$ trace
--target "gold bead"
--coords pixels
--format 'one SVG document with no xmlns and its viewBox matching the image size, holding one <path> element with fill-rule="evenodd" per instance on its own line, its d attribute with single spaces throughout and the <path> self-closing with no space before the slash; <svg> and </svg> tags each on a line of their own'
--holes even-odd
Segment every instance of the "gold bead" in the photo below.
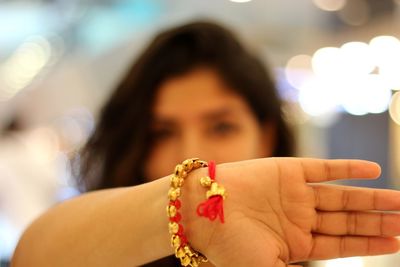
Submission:
<svg viewBox="0 0 400 267">
<path fill-rule="evenodd" d="M 170 188 L 168 194 L 168 196 L 170 200 L 174 201 L 179 197 L 181 192 L 180 193 L 180 188 Z"/>
<path fill-rule="evenodd" d="M 182 164 L 184 167 L 186 171 L 186 172 L 190 172 L 193 168 L 194 166 L 194 162 L 199 159 L 195 158 L 191 158 L 193 159 L 188 159 L 183 161 Z"/>
<path fill-rule="evenodd" d="M 182 258 L 181 259 L 181 264 L 184 266 L 189 266 L 190 262 L 191 264 L 191 260 L 190 256 L 186 255 Z"/>
<path fill-rule="evenodd" d="M 167 213 L 168 217 L 172 218 L 173 216 L 174 218 L 177 212 L 177 210 L 175 206 L 171 205 L 167 206 Z"/>
<path fill-rule="evenodd" d="M 185 256 L 185 252 L 183 248 L 178 248 L 175 252 L 176 257 L 181 258 L 183 258 Z"/>
<path fill-rule="evenodd" d="M 174 222 L 169 222 L 169 233 L 172 234 L 177 234 L 179 230 L 179 226 L 178 223 Z"/>
<path fill-rule="evenodd" d="M 200 167 L 200 162 L 201 161 L 197 160 L 193 162 L 193 169 L 196 169 Z"/>
<path fill-rule="evenodd" d="M 189 264 L 193 267 L 198 267 L 199 266 L 199 262 L 197 258 L 192 258 L 191 260 L 191 264 Z"/>
<path fill-rule="evenodd" d="M 179 176 L 173 175 L 171 178 L 171 186 L 175 188 L 181 187 L 183 185 L 184 179 L 180 178 Z"/>
<path fill-rule="evenodd" d="M 177 176 L 179 176 L 181 178 L 185 178 L 187 176 L 187 172 L 185 170 L 184 166 L 182 164 L 178 164 L 175 168 L 174 174 Z"/>
<path fill-rule="evenodd" d="M 207 165 L 208 165 L 206 161 L 198 160 L 197 160 L 193 163 L 193 167 L 196 169 L 202 167 L 207 167 Z"/>
<path fill-rule="evenodd" d="M 176 248 L 176 250 L 180 248 L 181 242 L 181 240 L 179 236 L 177 235 L 173 235 L 171 238 L 171 243 L 174 248 L 175 250 Z"/>
<path fill-rule="evenodd" d="M 212 181 L 210 177 L 206 176 L 205 177 L 201 177 L 200 180 L 200 184 L 204 187 L 209 187 L 211 185 Z"/>
<path fill-rule="evenodd" d="M 191 257 L 195 256 L 195 253 L 189 246 L 185 245 L 184 248 L 185 254 L 190 256 Z"/>
<path fill-rule="evenodd" d="M 224 187 L 223 187 L 219 185 L 215 182 L 214 181 L 211 185 L 210 189 L 207 191 L 206 196 L 208 198 L 213 197 L 211 196 L 219 195 L 223 197 L 224 200 L 225 198 L 225 191 Z"/>
</svg>

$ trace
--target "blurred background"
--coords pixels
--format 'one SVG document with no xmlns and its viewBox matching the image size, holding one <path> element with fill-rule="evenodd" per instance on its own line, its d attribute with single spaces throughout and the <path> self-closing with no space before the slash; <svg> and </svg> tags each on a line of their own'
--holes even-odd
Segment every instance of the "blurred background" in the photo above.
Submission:
<svg viewBox="0 0 400 267">
<path fill-rule="evenodd" d="M 260 58 L 273 68 L 281 96 L 286 103 L 285 110 L 297 133 L 299 156 L 330 158 L 362 158 L 379 162 L 383 168 L 381 179 L 374 181 L 360 181 L 350 183 L 363 186 L 400 189 L 400 90 L 400 4 L 397 0 L 222 0 L 54 0 L 0 0 L 0 267 L 6 266 L 22 231 L 30 222 L 51 205 L 78 194 L 70 171 L 69 160 L 90 134 L 95 124 L 98 111 L 131 61 L 139 54 L 153 35 L 162 29 L 195 19 L 211 19 L 233 29 Z M 315 262 L 313 266 L 337 267 L 398 266 L 400 255 L 377 257 L 362 257 Z"/>
</svg>

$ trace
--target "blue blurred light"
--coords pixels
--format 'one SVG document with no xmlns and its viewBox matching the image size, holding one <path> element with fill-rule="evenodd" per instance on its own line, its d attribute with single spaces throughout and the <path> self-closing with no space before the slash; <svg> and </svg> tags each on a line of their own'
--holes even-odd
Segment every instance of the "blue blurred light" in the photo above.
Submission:
<svg viewBox="0 0 400 267">
<path fill-rule="evenodd" d="M 121 1 L 109 7 L 96 7 L 91 9 L 88 13 L 86 18 L 80 26 L 79 33 L 79 37 L 82 44 L 86 48 L 88 52 L 94 53 L 98 53 L 106 50 L 118 43 L 134 35 L 134 33 L 143 31 L 147 28 L 157 23 L 157 19 L 161 13 L 161 5 L 154 1 L 135 0 L 137 1 Z"/>
<path fill-rule="evenodd" d="M 2 4 L 0 10 L 0 53 L 10 52 L 18 44 L 24 40 L 27 36 L 37 34 L 45 31 L 49 26 L 45 21 L 44 10 L 39 7 L 24 5 L 6 5 Z"/>
</svg>

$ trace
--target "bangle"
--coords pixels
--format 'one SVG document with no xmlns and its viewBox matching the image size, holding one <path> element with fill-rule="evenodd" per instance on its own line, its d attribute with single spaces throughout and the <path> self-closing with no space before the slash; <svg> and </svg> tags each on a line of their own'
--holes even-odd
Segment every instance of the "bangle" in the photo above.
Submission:
<svg viewBox="0 0 400 267">
<path fill-rule="evenodd" d="M 207 162 L 194 158 L 192 159 L 188 159 L 177 165 L 171 178 L 171 186 L 168 193 L 169 203 L 167 207 L 167 213 L 169 220 L 169 232 L 171 235 L 171 244 L 175 251 L 175 255 L 180 261 L 182 266 L 190 266 L 197 267 L 200 263 L 209 261 L 206 257 L 199 252 L 195 251 L 190 245 L 184 233 L 183 225 L 180 223 L 181 215 L 179 212 L 181 205 L 179 198 L 181 194 L 181 188 L 189 172 L 199 168 L 208 166 Z"/>
</svg>

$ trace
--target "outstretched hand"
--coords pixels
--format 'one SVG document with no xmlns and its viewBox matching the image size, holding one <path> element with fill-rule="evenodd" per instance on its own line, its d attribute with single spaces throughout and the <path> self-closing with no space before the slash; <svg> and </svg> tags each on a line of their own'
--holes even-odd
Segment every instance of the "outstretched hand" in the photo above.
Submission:
<svg viewBox="0 0 400 267">
<path fill-rule="evenodd" d="M 217 172 L 217 180 L 225 187 L 228 194 L 224 204 L 225 214 L 225 223 L 210 222 L 203 218 L 195 218 L 189 222 L 191 228 L 190 235 L 194 246 L 202 252 L 217 266 L 266 266 L 270 267 L 291 266 L 290 263 L 309 260 L 337 258 L 342 257 L 393 253 L 399 250 L 399 241 L 394 237 L 400 235 L 400 214 L 384 212 L 400 210 L 400 192 L 392 190 L 373 189 L 323 184 L 321 182 L 343 179 L 353 179 L 357 178 L 372 179 L 379 176 L 381 168 L 375 163 L 359 160 L 330 160 L 295 158 L 268 158 L 218 165 Z"/>
</svg>

